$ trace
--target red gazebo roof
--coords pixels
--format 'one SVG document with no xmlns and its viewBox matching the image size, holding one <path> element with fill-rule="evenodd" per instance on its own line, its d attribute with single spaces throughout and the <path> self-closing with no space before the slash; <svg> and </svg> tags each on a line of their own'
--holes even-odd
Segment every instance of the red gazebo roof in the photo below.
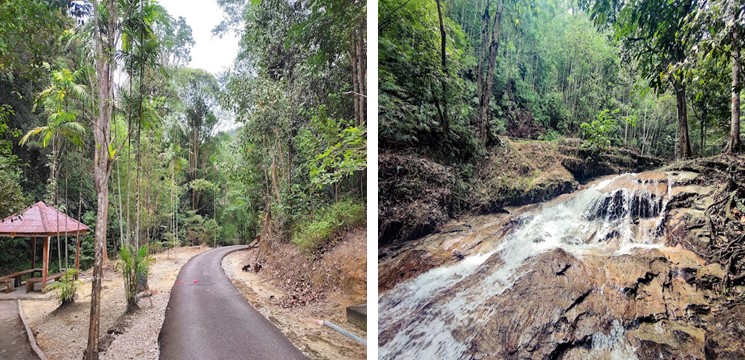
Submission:
<svg viewBox="0 0 745 360">
<path fill-rule="evenodd" d="M 86 233 L 89 229 L 86 225 L 68 216 L 54 208 L 47 205 L 43 202 L 38 202 L 20 213 L 9 216 L 0 221 L 0 237 L 30 237 L 57 236 L 66 234 Z"/>
</svg>

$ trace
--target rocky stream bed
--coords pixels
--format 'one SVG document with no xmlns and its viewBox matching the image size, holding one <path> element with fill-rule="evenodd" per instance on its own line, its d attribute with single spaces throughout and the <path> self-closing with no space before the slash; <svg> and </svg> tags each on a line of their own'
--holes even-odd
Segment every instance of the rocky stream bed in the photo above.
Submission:
<svg viewBox="0 0 745 360">
<path fill-rule="evenodd" d="M 712 160 L 678 163 L 657 171 L 603 177 L 546 203 L 510 208 L 499 214 L 467 216 L 447 224 L 431 236 L 381 249 L 379 258 L 380 354 L 382 359 L 405 358 L 414 354 L 431 358 L 483 359 L 745 359 L 745 305 L 741 263 L 744 217 L 740 210 L 743 197 L 739 159 L 722 157 Z"/>
</svg>

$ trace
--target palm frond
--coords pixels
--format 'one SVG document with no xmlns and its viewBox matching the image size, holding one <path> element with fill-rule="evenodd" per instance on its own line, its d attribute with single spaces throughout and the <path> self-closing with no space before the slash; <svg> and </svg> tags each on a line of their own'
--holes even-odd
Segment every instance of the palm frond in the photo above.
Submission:
<svg viewBox="0 0 745 360">
<path fill-rule="evenodd" d="M 40 126 L 42 127 L 37 127 L 27 132 L 21 139 L 19 144 L 22 145 L 26 145 L 24 144 L 28 143 L 31 138 L 36 136 L 43 132 L 48 130 L 48 126 Z"/>
</svg>

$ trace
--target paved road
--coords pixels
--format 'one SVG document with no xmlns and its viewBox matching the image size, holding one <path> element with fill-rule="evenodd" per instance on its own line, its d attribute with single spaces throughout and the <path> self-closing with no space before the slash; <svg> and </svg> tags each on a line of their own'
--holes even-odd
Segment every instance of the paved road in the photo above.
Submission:
<svg viewBox="0 0 745 360">
<path fill-rule="evenodd" d="M 306 358 L 275 326 L 251 306 L 224 273 L 221 264 L 223 257 L 231 252 L 247 248 L 246 246 L 232 246 L 210 250 L 199 255 L 187 262 L 181 270 L 172 290 L 163 325 L 159 336 L 160 358 L 165 360 L 200 359 L 243 359 L 247 360 L 256 359 L 268 360 L 275 359 L 302 359 Z"/>
<path fill-rule="evenodd" d="M 18 310 L 18 303 L 14 300 L 5 300 L 0 302 L 0 359 L 16 360 L 40 359 L 33 351 L 29 342 L 27 334 L 20 317 Z"/>
</svg>

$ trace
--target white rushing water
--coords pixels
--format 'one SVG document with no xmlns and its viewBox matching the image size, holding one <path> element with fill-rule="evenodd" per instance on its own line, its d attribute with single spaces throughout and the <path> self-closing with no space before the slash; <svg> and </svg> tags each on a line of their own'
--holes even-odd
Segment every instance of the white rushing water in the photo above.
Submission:
<svg viewBox="0 0 745 360">
<path fill-rule="evenodd" d="M 535 210 L 517 217 L 517 226 L 502 239 L 492 239 L 499 244 L 493 251 L 468 257 L 453 265 L 433 269 L 397 286 L 379 298 L 379 319 L 381 339 L 390 339 L 380 347 L 380 359 L 459 359 L 468 357 L 467 350 L 476 330 L 488 321 L 493 310 L 484 305 L 486 301 L 510 288 L 518 278 L 517 270 L 527 259 L 556 248 L 561 248 L 576 256 L 582 256 L 588 253 L 611 255 L 623 254 L 639 247 L 661 247 L 658 242 L 663 231 L 661 223 L 675 178 L 665 173 L 647 174 L 624 174 L 595 183 L 575 193 L 547 203 Z M 624 328 L 615 328 L 610 334 L 596 334 L 597 344 L 614 353 L 625 349 L 615 349 L 612 340 L 620 340 Z M 472 275 L 478 278 L 476 282 L 471 280 L 467 287 L 462 281 Z M 483 266 L 486 261 L 495 266 Z"/>
</svg>

